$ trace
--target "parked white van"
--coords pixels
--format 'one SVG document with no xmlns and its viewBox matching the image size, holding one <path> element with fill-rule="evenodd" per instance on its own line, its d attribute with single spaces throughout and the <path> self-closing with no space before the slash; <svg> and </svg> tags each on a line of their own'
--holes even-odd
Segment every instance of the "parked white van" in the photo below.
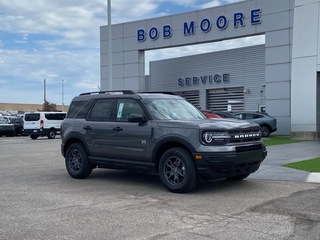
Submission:
<svg viewBox="0 0 320 240">
<path fill-rule="evenodd" d="M 66 116 L 66 112 L 26 112 L 23 117 L 24 123 L 23 135 L 30 135 L 31 139 L 36 139 L 40 136 L 46 136 L 50 139 L 54 139 L 57 134 L 60 134 L 60 127 L 62 122 L 65 118 Z"/>
</svg>

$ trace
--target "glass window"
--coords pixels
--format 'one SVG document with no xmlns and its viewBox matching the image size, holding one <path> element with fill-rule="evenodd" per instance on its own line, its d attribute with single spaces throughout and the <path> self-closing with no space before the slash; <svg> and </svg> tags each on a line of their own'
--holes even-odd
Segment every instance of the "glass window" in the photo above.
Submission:
<svg viewBox="0 0 320 240">
<path fill-rule="evenodd" d="M 113 111 L 112 107 L 114 106 L 114 100 L 112 99 L 98 99 L 95 103 L 91 111 L 89 118 L 89 120 L 94 121 L 109 121 L 113 120 L 112 109 Z"/>
<path fill-rule="evenodd" d="M 25 114 L 25 116 L 24 120 L 27 121 L 39 121 L 40 119 L 40 114 L 38 113 L 32 113 L 30 114 Z"/>
<path fill-rule="evenodd" d="M 51 120 L 64 120 L 64 119 L 66 115 L 65 113 L 46 113 L 45 116 L 46 119 Z"/>
<path fill-rule="evenodd" d="M 206 118 L 195 106 L 183 99 L 166 99 L 162 98 L 164 99 L 144 99 L 143 101 L 146 107 L 147 107 L 149 111 L 152 115 L 154 119 L 163 120 L 181 120 L 202 119 L 206 119 Z"/>
<path fill-rule="evenodd" d="M 80 111 L 85 105 L 88 101 L 74 101 L 72 102 L 67 115 L 68 118 L 74 118 Z"/>
<path fill-rule="evenodd" d="M 137 101 L 133 99 L 118 99 L 117 109 L 116 116 L 116 120 L 119 121 L 128 121 L 128 119 L 131 114 L 140 114 L 143 116 L 145 116 L 143 110 Z"/>
<path fill-rule="evenodd" d="M 252 117 L 255 119 L 262 118 L 264 116 L 257 114 L 256 114 Z"/>
</svg>

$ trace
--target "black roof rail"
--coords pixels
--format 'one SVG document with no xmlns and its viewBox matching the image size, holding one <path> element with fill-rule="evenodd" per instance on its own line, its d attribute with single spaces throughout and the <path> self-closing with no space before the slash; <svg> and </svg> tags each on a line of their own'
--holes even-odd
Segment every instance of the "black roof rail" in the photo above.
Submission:
<svg viewBox="0 0 320 240">
<path fill-rule="evenodd" d="M 100 91 L 90 92 L 82 93 L 78 96 L 88 95 L 99 94 L 108 94 L 112 95 L 113 93 L 116 94 L 122 93 L 123 94 L 135 94 L 135 92 L 131 90 L 113 90 L 109 91 Z"/>
<path fill-rule="evenodd" d="M 136 92 L 139 93 L 144 93 L 159 94 L 163 94 L 176 95 L 174 92 L 164 91 L 150 91 L 148 92 Z"/>
</svg>

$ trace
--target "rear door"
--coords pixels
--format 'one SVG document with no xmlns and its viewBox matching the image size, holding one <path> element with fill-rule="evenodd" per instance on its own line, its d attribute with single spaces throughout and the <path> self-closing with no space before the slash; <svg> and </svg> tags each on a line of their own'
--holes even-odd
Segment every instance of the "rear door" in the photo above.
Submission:
<svg viewBox="0 0 320 240">
<path fill-rule="evenodd" d="M 29 130 L 41 129 L 40 128 L 40 113 L 26 113 L 24 117 L 24 129 Z"/>
<path fill-rule="evenodd" d="M 93 104 L 93 106 L 89 114 L 81 127 L 85 132 L 84 136 L 89 150 L 92 157 L 109 157 L 109 137 L 112 131 L 110 125 L 114 118 L 114 108 L 116 100 L 114 99 L 97 99 Z"/>
</svg>

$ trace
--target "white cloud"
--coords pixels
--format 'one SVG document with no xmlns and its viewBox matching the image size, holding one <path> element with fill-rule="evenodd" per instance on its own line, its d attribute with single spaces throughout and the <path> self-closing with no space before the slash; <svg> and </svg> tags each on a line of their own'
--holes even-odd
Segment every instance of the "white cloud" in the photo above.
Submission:
<svg viewBox="0 0 320 240">
<path fill-rule="evenodd" d="M 0 45 L 0 102 L 43 103 L 43 79 L 47 79 L 47 95 L 50 102 L 61 104 L 61 81 L 64 80 L 65 90 L 65 103 L 68 104 L 74 96 L 82 92 L 96 91 L 100 82 L 100 46 L 99 37 L 100 26 L 107 24 L 107 0 L 89 0 L 85 1 L 73 0 L 34 0 L 30 1 L 24 0 L 0 0 L 0 32 L 1 36 Z M 235 2 L 235 0 L 220 1 L 194 0 L 112 0 L 112 24 L 156 17 L 163 15 L 163 9 L 159 9 L 159 5 L 163 7 L 167 3 L 172 6 L 178 4 L 177 9 L 181 6 L 186 7 L 190 10 L 202 8 L 214 4 Z M 155 60 L 176 57 L 191 53 L 195 54 L 215 50 L 222 46 L 221 44 L 198 45 L 196 52 L 193 46 L 182 48 L 166 49 L 159 52 L 147 52 L 146 60 Z M 236 43 L 223 43 L 227 45 L 236 45 Z M 148 73 L 148 63 L 146 63 L 147 69 Z"/>
<path fill-rule="evenodd" d="M 215 7 L 217 6 L 233 3 L 242 1 L 244 0 L 212 0 L 212 1 L 200 5 L 200 8 L 204 9 L 205 8 Z"/>
</svg>

